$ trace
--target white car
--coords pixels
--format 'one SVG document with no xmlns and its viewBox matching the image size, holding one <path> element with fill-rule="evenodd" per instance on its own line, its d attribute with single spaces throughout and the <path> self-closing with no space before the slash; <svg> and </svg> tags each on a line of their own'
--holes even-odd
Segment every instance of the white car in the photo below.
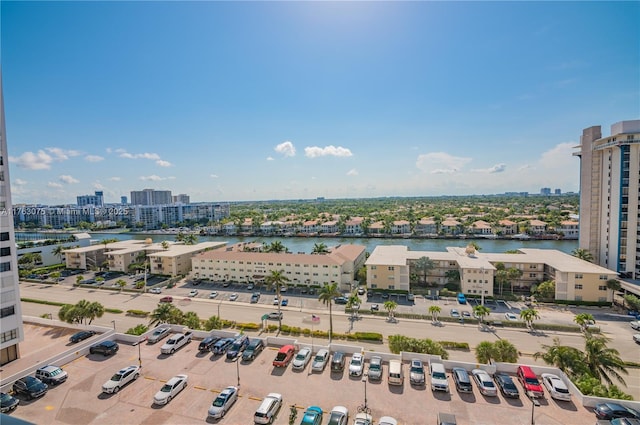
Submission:
<svg viewBox="0 0 640 425">
<path fill-rule="evenodd" d="M 108 381 L 103 384 L 102 389 L 102 393 L 118 393 L 121 388 L 130 382 L 136 380 L 140 375 L 140 367 L 136 365 L 132 365 L 127 367 L 120 370 L 111 377 Z"/>
<path fill-rule="evenodd" d="M 348 418 L 349 416 L 347 408 L 343 406 L 334 406 L 330 413 L 329 418 L 327 425 L 347 425 Z"/>
<path fill-rule="evenodd" d="M 567 401 L 571 401 L 571 396 L 567 386 L 557 375 L 549 373 L 542 373 L 541 376 L 543 383 L 547 389 L 552 398 L 558 400 Z"/>
<path fill-rule="evenodd" d="M 296 370 L 300 370 L 304 369 L 310 360 L 311 356 L 311 349 L 307 347 L 302 347 L 299 351 L 294 358 L 292 362 L 292 368 Z"/>
<path fill-rule="evenodd" d="M 161 294 L 161 288 L 153 288 L 148 292 L 155 294 Z"/>
<path fill-rule="evenodd" d="M 397 425 L 398 423 L 396 419 L 392 417 L 388 416 L 384 416 L 379 419 L 378 425 Z"/>
<path fill-rule="evenodd" d="M 369 414 L 364 412 L 359 412 L 361 413 L 357 413 L 354 419 L 353 425 L 374 425 L 372 415 Z"/>
<path fill-rule="evenodd" d="M 472 374 L 480 391 L 480 393 L 486 396 L 497 396 L 497 389 L 494 383 L 489 374 L 485 371 L 481 369 L 473 369 Z"/>
<path fill-rule="evenodd" d="M 361 376 L 363 372 L 364 362 L 364 356 L 360 353 L 354 353 L 350 361 L 349 366 L 349 376 Z"/>
<path fill-rule="evenodd" d="M 280 302 L 279 297 L 277 296 L 275 296 L 273 301 L 273 305 L 278 305 Z"/>
<path fill-rule="evenodd" d="M 209 298 L 212 299 L 217 297 L 218 296 L 218 292 L 216 291 L 211 291 L 209 295 Z"/>
<path fill-rule="evenodd" d="M 450 314 L 451 317 L 455 318 L 459 318 L 460 316 L 460 314 L 458 310 L 456 309 L 451 309 Z"/>
<path fill-rule="evenodd" d="M 188 375 L 181 374 L 175 376 L 165 383 L 161 389 L 155 394 L 154 399 L 154 404 L 159 405 L 164 405 L 170 402 L 173 397 L 174 397 L 187 386 Z"/>
<path fill-rule="evenodd" d="M 325 368 L 327 364 L 329 357 L 329 351 L 326 349 L 320 349 L 314 358 L 312 365 L 312 372 L 322 372 Z"/>
<path fill-rule="evenodd" d="M 224 417 L 226 413 L 230 408 L 237 400 L 238 396 L 238 387 L 233 386 L 229 386 L 224 389 L 214 400 L 208 411 L 208 416 L 212 418 L 220 418 Z"/>
<path fill-rule="evenodd" d="M 372 356 L 369 363 L 368 373 L 367 374 L 369 379 L 373 381 L 378 381 L 382 379 L 383 368 L 382 363 L 382 358 L 379 356 Z"/>
<path fill-rule="evenodd" d="M 238 299 L 238 295 L 237 293 L 233 293 L 229 296 L 229 300 L 232 301 L 236 301 Z"/>
<path fill-rule="evenodd" d="M 629 323 L 632 329 L 636 330 L 640 330 L 640 321 L 632 321 Z"/>
<path fill-rule="evenodd" d="M 638 343 L 639 345 L 640 343 L 640 334 L 634 334 L 633 337 L 634 342 Z"/>
<path fill-rule="evenodd" d="M 513 313 L 505 313 L 505 318 L 510 321 L 517 321 L 518 319 L 518 317 Z"/>
<path fill-rule="evenodd" d="M 162 327 L 164 328 L 159 328 L 154 331 L 152 335 L 147 338 L 149 339 L 147 339 L 149 343 L 156 343 L 170 334 L 170 328 L 166 327 Z"/>
<path fill-rule="evenodd" d="M 197 289 L 194 289 L 190 291 L 188 295 L 189 297 L 193 297 L 197 296 L 199 292 L 198 291 Z"/>
</svg>

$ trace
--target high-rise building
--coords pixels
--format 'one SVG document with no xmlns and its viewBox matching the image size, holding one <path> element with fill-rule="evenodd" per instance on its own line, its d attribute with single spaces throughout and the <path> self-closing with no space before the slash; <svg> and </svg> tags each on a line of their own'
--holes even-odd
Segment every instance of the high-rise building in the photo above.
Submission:
<svg viewBox="0 0 640 425">
<path fill-rule="evenodd" d="M 126 205 L 127 203 L 127 197 L 125 196 L 121 196 L 121 201 L 119 202 L 123 205 Z"/>
<path fill-rule="evenodd" d="M 12 215 L 13 207 L 12 208 L 6 137 L 4 105 L 1 76 L 0 77 L 0 366 L 20 358 L 19 343 L 24 340 L 24 334 L 19 289 L 17 255 Z"/>
<path fill-rule="evenodd" d="M 85 195 L 77 196 L 77 205 L 81 207 L 91 205 L 97 207 L 104 207 L 104 202 L 103 191 L 95 191 L 95 195 Z"/>
<path fill-rule="evenodd" d="M 551 194 L 551 188 L 550 188 L 544 187 L 546 188 L 541 188 L 540 194 L 544 196 L 550 196 Z"/>
<path fill-rule="evenodd" d="M 167 205 L 172 204 L 173 200 L 171 191 L 165 190 L 145 189 L 141 191 L 131 191 L 131 205 Z"/>
<path fill-rule="evenodd" d="M 189 195 L 184 194 L 180 194 L 172 197 L 173 199 L 173 203 L 189 204 L 190 203 L 190 199 Z"/>
<path fill-rule="evenodd" d="M 597 264 L 635 279 L 640 277 L 640 236 L 640 120 L 620 121 L 611 126 L 611 135 L 603 137 L 600 126 L 595 126 L 584 129 L 578 149 L 573 155 L 580 157 L 580 220 L 579 247 L 589 251 Z"/>
</svg>

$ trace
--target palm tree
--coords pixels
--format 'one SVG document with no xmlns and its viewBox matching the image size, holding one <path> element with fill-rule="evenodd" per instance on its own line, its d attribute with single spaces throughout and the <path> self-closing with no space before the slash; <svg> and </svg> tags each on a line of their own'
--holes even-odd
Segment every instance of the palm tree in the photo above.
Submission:
<svg viewBox="0 0 640 425">
<path fill-rule="evenodd" d="M 332 306 L 334 298 L 341 295 L 338 290 L 338 286 L 337 282 L 331 282 L 330 284 L 326 283 L 323 286 L 320 290 L 318 298 L 323 304 L 328 305 L 329 309 L 330 324 L 329 333 L 329 344 L 332 340 L 333 329 L 332 316 Z"/>
<path fill-rule="evenodd" d="M 435 264 L 429 257 L 423 256 L 416 260 L 414 264 L 413 263 L 414 268 L 422 279 L 422 283 L 426 286 L 427 282 L 427 277 L 430 271 L 435 268 Z"/>
<path fill-rule="evenodd" d="M 201 321 L 197 314 L 198 313 L 192 312 L 194 311 L 190 311 L 188 312 L 187 312 L 183 315 L 181 324 L 188 327 L 190 329 L 197 330 L 201 328 Z"/>
<path fill-rule="evenodd" d="M 540 318 L 539 314 L 535 309 L 531 308 L 527 309 L 525 309 L 520 311 L 520 318 L 526 322 L 528 328 L 533 329 L 533 321 Z"/>
<path fill-rule="evenodd" d="M 287 248 L 279 241 L 274 241 L 266 247 L 265 251 L 267 252 L 278 253 L 286 252 Z"/>
<path fill-rule="evenodd" d="M 62 262 L 62 258 L 64 255 L 64 249 L 65 249 L 63 245 L 58 245 L 52 250 L 52 254 L 58 258 L 60 262 L 61 264 Z"/>
<path fill-rule="evenodd" d="M 476 346 L 475 351 L 475 355 L 478 363 L 482 363 L 489 364 L 492 358 L 493 354 L 493 343 L 488 341 L 482 341 Z"/>
<path fill-rule="evenodd" d="M 589 262 L 593 262 L 594 259 L 592 254 L 586 249 L 582 248 L 577 248 L 573 250 L 571 254 L 576 257 L 582 260 Z"/>
<path fill-rule="evenodd" d="M 511 292 L 513 295 L 513 286 L 514 280 L 520 279 L 521 278 L 523 274 L 522 270 L 519 269 L 515 267 L 512 267 L 508 269 L 507 274 L 511 287 Z"/>
<path fill-rule="evenodd" d="M 452 283 L 459 284 L 460 282 L 460 271 L 457 269 L 452 269 L 445 272 L 445 278 L 447 279 L 448 283 Z"/>
<path fill-rule="evenodd" d="M 358 310 L 361 304 L 361 300 L 358 296 L 356 292 L 352 292 L 347 301 L 346 308 L 351 309 L 352 309 L 352 318 L 356 317 L 357 315 Z"/>
<path fill-rule="evenodd" d="M 508 273 L 507 271 L 503 269 L 504 270 L 497 270 L 495 274 L 495 280 L 499 287 L 499 292 L 501 296 L 503 293 L 503 288 L 504 284 L 508 281 Z"/>
<path fill-rule="evenodd" d="M 312 254 L 324 254 L 329 252 L 327 245 L 323 243 L 315 243 L 312 252 Z"/>
<path fill-rule="evenodd" d="M 582 332 L 586 332 L 588 328 L 587 326 L 592 323 L 596 323 L 595 322 L 593 315 L 588 313 L 579 313 L 581 314 L 577 314 L 574 318 L 574 322 L 579 325 L 582 331 Z"/>
<path fill-rule="evenodd" d="M 197 243 L 198 237 L 193 233 L 187 233 L 189 234 L 185 235 L 183 241 L 185 245 L 193 245 Z"/>
<path fill-rule="evenodd" d="M 167 250 L 169 247 L 169 242 L 165 240 L 161 242 L 161 245 L 164 250 Z"/>
<path fill-rule="evenodd" d="M 150 318 L 149 326 L 152 327 L 161 324 L 166 323 L 170 323 L 172 318 L 175 316 L 174 310 L 178 309 L 172 305 L 168 303 L 160 303 L 156 309 L 151 313 Z"/>
<path fill-rule="evenodd" d="M 90 319 L 88 323 L 90 325 L 94 319 L 102 317 L 104 315 L 105 309 L 103 305 L 98 302 L 93 302 L 86 306 L 84 314 L 86 319 Z"/>
<path fill-rule="evenodd" d="M 208 331 L 210 331 L 214 329 L 222 329 L 222 321 L 219 316 L 212 316 L 204 322 L 204 329 Z"/>
<path fill-rule="evenodd" d="M 284 270 L 276 271 L 278 270 L 272 270 L 269 275 L 265 277 L 264 281 L 268 289 L 274 288 L 275 289 L 278 302 L 277 308 L 278 312 L 278 323 L 279 321 L 278 330 L 282 329 L 281 328 L 282 322 L 281 310 L 280 293 L 280 289 L 282 285 L 290 280 L 289 278 L 284 275 Z"/>
<path fill-rule="evenodd" d="M 115 283 L 119 286 L 120 290 L 121 293 L 127 283 L 126 281 L 122 279 L 118 279 Z"/>
<path fill-rule="evenodd" d="M 440 306 L 435 305 L 431 305 L 428 310 L 428 311 L 432 316 L 432 321 L 437 323 L 438 321 L 438 316 L 441 312 L 442 310 Z"/>
<path fill-rule="evenodd" d="M 615 294 L 615 292 L 620 290 L 621 288 L 621 283 L 619 280 L 615 279 L 608 279 L 606 283 L 607 288 L 611 290 L 612 292 L 612 302 L 613 302 Z"/>
<path fill-rule="evenodd" d="M 505 339 L 500 339 L 500 340 L 493 342 L 493 355 L 492 357 L 495 361 L 509 363 L 517 363 L 519 357 L 519 353 L 516 347 L 509 341 Z"/>
<path fill-rule="evenodd" d="M 473 309 L 474 315 L 478 318 L 479 322 L 479 324 L 483 324 L 484 322 L 484 317 L 489 315 L 492 311 L 487 307 L 483 305 L 477 305 L 473 307 Z"/>
<path fill-rule="evenodd" d="M 388 313 L 389 315 L 389 319 L 393 318 L 394 314 L 394 312 L 398 306 L 397 302 L 389 300 L 389 301 L 384 302 L 383 307 Z"/>
<path fill-rule="evenodd" d="M 542 345 L 543 351 L 535 352 L 532 358 L 537 359 L 541 358 L 547 364 L 552 365 L 563 371 L 570 378 L 575 378 L 589 372 L 584 362 L 584 354 L 577 348 L 561 345 L 559 337 L 554 337 L 553 341 L 553 345 Z"/>
<path fill-rule="evenodd" d="M 625 366 L 625 362 L 619 357 L 619 351 L 615 349 L 607 347 L 608 338 L 600 335 L 592 335 L 588 333 L 584 336 L 586 337 L 584 355 L 586 364 L 588 368 L 595 377 L 602 379 L 609 384 L 613 384 L 610 375 L 614 377 L 622 384 L 627 385 L 619 373 L 628 374 Z"/>
</svg>

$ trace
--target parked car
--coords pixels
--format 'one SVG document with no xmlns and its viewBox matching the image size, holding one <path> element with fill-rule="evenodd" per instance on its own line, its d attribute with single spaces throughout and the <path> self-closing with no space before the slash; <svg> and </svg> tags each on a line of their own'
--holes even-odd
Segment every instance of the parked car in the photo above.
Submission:
<svg viewBox="0 0 640 425">
<path fill-rule="evenodd" d="M 456 309 L 451 309 L 450 314 L 451 317 L 455 318 L 459 318 L 460 316 L 460 314 L 458 310 Z"/>
<path fill-rule="evenodd" d="M 557 375 L 548 373 L 541 374 L 542 381 L 547 390 L 552 398 L 557 400 L 566 401 L 571 401 L 571 395 L 567 386 Z"/>
<path fill-rule="evenodd" d="M 233 338 L 223 338 L 219 340 L 212 346 L 211 351 L 214 355 L 220 355 L 226 353 L 229 348 L 233 343 L 236 340 Z"/>
<path fill-rule="evenodd" d="M 439 362 L 431 361 L 429 365 L 429 371 L 432 391 L 440 391 L 449 392 L 449 388 L 446 371 L 444 364 Z"/>
<path fill-rule="evenodd" d="M 229 300 L 232 301 L 236 301 L 238 299 L 238 295 L 237 293 L 233 293 L 229 296 Z"/>
<path fill-rule="evenodd" d="M 382 359 L 380 356 L 372 356 L 370 360 L 367 374 L 369 379 L 373 381 L 378 381 L 382 379 L 383 372 Z"/>
<path fill-rule="evenodd" d="M 272 363 L 274 367 L 286 367 L 291 360 L 295 351 L 295 347 L 292 345 L 286 345 L 281 347 Z"/>
<path fill-rule="evenodd" d="M 160 350 L 162 354 L 170 355 L 185 345 L 191 342 L 193 333 L 191 331 L 187 331 L 183 333 L 175 333 L 161 346 Z"/>
<path fill-rule="evenodd" d="M 249 283 L 247 286 L 247 290 L 253 290 L 255 286 L 253 283 Z"/>
<path fill-rule="evenodd" d="M 632 321 L 629 323 L 632 329 L 636 330 L 640 330 L 640 320 L 636 321 Z"/>
<path fill-rule="evenodd" d="M 634 334 L 632 338 L 633 338 L 634 342 L 638 343 L 639 345 L 640 343 L 640 333 L 638 334 Z"/>
<path fill-rule="evenodd" d="M 19 404 L 19 399 L 16 398 L 6 393 L 2 392 L 0 395 L 0 413 L 6 413 L 16 409 Z"/>
<path fill-rule="evenodd" d="M 257 303 L 259 301 L 260 297 L 260 293 L 256 292 L 252 294 L 250 301 L 252 303 Z"/>
<path fill-rule="evenodd" d="M 604 403 L 596 404 L 594 408 L 594 413 L 598 419 L 605 419 L 610 420 L 616 418 L 631 418 L 640 419 L 640 412 L 633 409 L 627 407 L 621 404 L 613 402 Z"/>
<path fill-rule="evenodd" d="M 254 424 L 271 424 L 274 420 L 283 403 L 283 398 L 281 394 L 277 393 L 269 393 L 262 401 L 262 402 L 256 411 L 254 415 Z"/>
<path fill-rule="evenodd" d="M 519 391 L 512 379 L 508 374 L 504 373 L 495 373 L 494 376 L 494 380 L 503 395 L 508 398 L 519 398 Z"/>
<path fill-rule="evenodd" d="M 361 412 L 356 414 L 354 420 L 353 425 L 374 425 L 372 415 L 369 414 L 365 412 Z"/>
<path fill-rule="evenodd" d="M 344 370 L 346 360 L 346 356 L 344 352 L 340 351 L 335 351 L 333 354 L 331 362 L 331 371 L 334 372 L 340 372 Z"/>
<path fill-rule="evenodd" d="M 378 422 L 378 425 L 398 425 L 398 421 L 394 418 L 389 416 L 384 416 L 380 418 Z"/>
<path fill-rule="evenodd" d="M 312 363 L 312 372 L 322 372 L 325 368 L 328 362 L 329 356 L 329 351 L 326 349 L 320 349 L 315 356 Z"/>
<path fill-rule="evenodd" d="M 159 391 L 155 395 L 153 399 L 154 404 L 159 405 L 164 405 L 168 403 L 181 391 L 187 386 L 188 376 L 183 374 L 175 376 L 165 383 Z"/>
<path fill-rule="evenodd" d="M 149 291 L 150 293 L 155 294 L 161 294 L 161 288 L 151 288 Z"/>
<path fill-rule="evenodd" d="M 148 343 L 156 343 L 166 337 L 170 334 L 170 328 L 166 327 L 162 327 L 155 330 L 152 335 L 148 337 Z"/>
<path fill-rule="evenodd" d="M 321 408 L 317 406 L 311 406 L 306 409 L 303 415 L 300 425 L 321 425 L 323 421 L 323 412 Z"/>
<path fill-rule="evenodd" d="M 473 391 L 473 386 L 472 388 L 471 380 L 468 373 L 465 368 L 459 367 L 454 367 L 451 371 L 452 377 L 458 392 L 462 392 L 469 393 Z"/>
<path fill-rule="evenodd" d="M 513 313 L 505 313 L 505 318 L 510 321 L 517 321 L 518 319 L 518 317 Z"/>
<path fill-rule="evenodd" d="M 340 296 L 342 297 L 335 297 L 334 299 L 334 303 L 336 304 L 340 304 L 344 305 L 348 303 L 348 299 L 346 297 Z"/>
<path fill-rule="evenodd" d="M 418 359 L 412 359 L 410 369 L 410 384 L 420 386 L 425 385 L 425 371 L 424 366 L 422 361 Z"/>
<path fill-rule="evenodd" d="M 242 354 L 242 361 L 250 361 L 254 359 L 264 348 L 264 343 L 262 339 L 258 338 L 251 338 L 249 344 Z"/>
<path fill-rule="evenodd" d="M 437 425 L 457 425 L 457 422 L 454 414 L 449 413 L 439 412 L 438 414 L 438 418 Z"/>
<path fill-rule="evenodd" d="M 19 395 L 24 395 L 28 399 L 32 399 L 43 396 L 48 391 L 48 386 L 37 378 L 30 376 L 26 376 L 21 378 L 14 382 L 13 387 L 13 393 Z"/>
<path fill-rule="evenodd" d="M 121 388 L 127 384 L 137 379 L 140 375 L 140 367 L 136 365 L 131 365 L 120 370 L 113 375 L 108 381 L 103 384 L 102 389 L 102 393 L 118 393 Z"/>
<path fill-rule="evenodd" d="M 246 348 L 249 344 L 249 336 L 244 335 L 235 339 L 232 344 L 228 349 L 226 353 L 226 359 L 231 360 L 236 359 Z"/>
<path fill-rule="evenodd" d="M 272 304 L 276 306 L 279 305 L 280 301 L 280 300 L 278 296 L 275 296 L 273 300 Z"/>
<path fill-rule="evenodd" d="M 226 413 L 230 408 L 237 400 L 238 396 L 238 387 L 233 386 L 229 386 L 224 389 L 214 400 L 208 411 L 208 417 L 212 418 L 217 419 L 224 417 Z"/>
<path fill-rule="evenodd" d="M 76 333 L 71 336 L 69 340 L 72 343 L 77 343 L 93 336 L 97 333 L 96 332 L 91 330 L 85 330 Z"/>
<path fill-rule="evenodd" d="M 199 352 L 201 352 L 210 351 L 212 346 L 218 341 L 222 338 L 219 337 L 210 336 L 205 338 L 199 343 L 198 348 Z"/>
<path fill-rule="evenodd" d="M 67 372 L 57 366 L 52 365 L 48 365 L 37 369 L 35 373 L 35 377 L 39 379 L 43 382 L 48 385 L 57 385 L 62 383 L 66 381 L 68 376 Z"/>
<path fill-rule="evenodd" d="M 349 416 L 347 407 L 341 406 L 334 406 L 330 412 L 329 416 L 329 420 L 327 425 L 347 425 L 348 418 Z"/>
<path fill-rule="evenodd" d="M 497 391 L 496 387 L 489 374 L 485 371 L 481 369 L 473 369 L 472 374 L 474 378 L 479 389 L 480 393 L 486 396 L 497 396 Z"/>
<path fill-rule="evenodd" d="M 218 296 L 218 292 L 216 291 L 211 291 L 209 294 L 208 298 L 211 299 L 213 299 L 217 297 Z"/>
<path fill-rule="evenodd" d="M 289 302 L 287 298 L 283 298 L 281 302 L 281 306 L 288 306 L 288 302 Z"/>
<path fill-rule="evenodd" d="M 160 300 L 161 303 L 172 303 L 173 301 L 173 297 L 171 296 L 164 296 L 166 297 L 162 297 Z"/>
<path fill-rule="evenodd" d="M 357 377 L 362 375 L 364 366 L 364 356 L 360 353 L 354 353 L 351 358 L 349 365 L 349 376 L 355 376 Z"/>
<path fill-rule="evenodd" d="M 526 393 L 532 397 L 537 398 L 544 397 L 544 393 L 543 388 L 533 370 L 528 366 L 520 365 L 522 366 L 518 366 L 516 374 Z"/>
<path fill-rule="evenodd" d="M 302 347 L 298 352 L 292 362 L 292 369 L 297 370 L 303 370 L 306 366 L 310 360 L 311 356 L 311 349 L 307 347 Z"/>
<path fill-rule="evenodd" d="M 119 349 L 119 345 L 115 341 L 107 340 L 109 341 L 104 341 L 94 345 L 90 347 L 89 354 L 101 354 L 105 356 L 111 355 L 116 353 Z"/>
<path fill-rule="evenodd" d="M 380 311 L 379 310 L 379 305 L 377 304 L 372 304 L 370 308 L 372 312 Z"/>
</svg>

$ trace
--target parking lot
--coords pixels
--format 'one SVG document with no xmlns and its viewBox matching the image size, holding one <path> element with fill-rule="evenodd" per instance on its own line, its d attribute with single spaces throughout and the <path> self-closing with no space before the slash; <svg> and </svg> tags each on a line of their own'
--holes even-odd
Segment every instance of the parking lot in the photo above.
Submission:
<svg viewBox="0 0 640 425">
<path fill-rule="evenodd" d="M 160 354 L 161 343 L 134 346 L 121 343 L 119 352 L 115 356 L 85 355 L 64 366 L 69 375 L 67 382 L 52 388 L 44 397 L 31 401 L 24 400 L 12 415 L 39 424 L 186 424 L 207 422 L 207 411 L 214 398 L 226 386 L 240 384 L 240 399 L 219 423 L 240 424 L 253 424 L 253 414 L 264 396 L 271 391 L 283 394 L 284 405 L 274 423 L 287 424 L 291 405 L 295 405 L 299 416 L 295 423 L 299 423 L 304 409 L 310 405 L 318 405 L 327 413 L 336 405 L 346 406 L 352 417 L 366 398 L 375 420 L 383 415 L 394 416 L 402 424 L 434 424 L 437 412 L 455 413 L 459 424 L 531 424 L 532 405 L 526 397 L 513 401 L 500 396 L 491 398 L 480 395 L 476 387 L 472 394 L 460 395 L 453 389 L 449 394 L 432 392 L 429 386 L 413 387 L 409 385 L 408 367 L 405 363 L 405 384 L 400 387 L 389 386 L 385 376 L 381 382 L 363 382 L 361 378 L 350 378 L 347 372 L 331 373 L 328 367 L 323 373 L 311 373 L 309 364 L 304 371 L 296 372 L 290 367 L 278 369 L 271 366 L 277 347 L 268 347 L 251 363 L 237 363 L 209 353 L 200 354 L 197 350 L 198 341 L 193 341 L 172 355 Z M 557 402 L 546 398 L 534 411 L 536 424 L 581 424 L 596 422 L 592 411 L 570 402 Z M 27 338 L 40 350 L 36 357 L 40 359 L 52 350 L 68 349 L 67 340 L 73 330 L 26 325 Z M 102 394 L 101 385 L 123 366 L 138 364 L 139 355 L 142 363 L 142 376 L 116 394 Z M 166 381 L 176 374 L 188 374 L 190 384 L 166 406 L 154 406 L 152 402 L 154 395 Z M 29 355 L 19 361 L 34 361 Z"/>
</svg>

